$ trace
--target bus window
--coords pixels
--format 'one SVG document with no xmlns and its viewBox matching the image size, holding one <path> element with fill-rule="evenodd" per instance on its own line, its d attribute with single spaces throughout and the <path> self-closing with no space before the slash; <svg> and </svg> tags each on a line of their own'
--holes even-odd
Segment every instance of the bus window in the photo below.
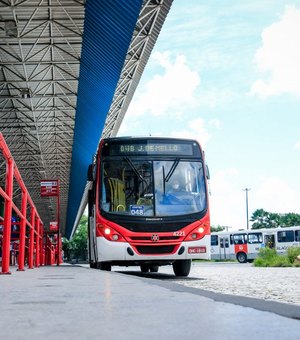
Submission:
<svg viewBox="0 0 300 340">
<path fill-rule="evenodd" d="M 229 242 L 228 237 L 220 237 L 220 248 L 229 248 Z"/>
<path fill-rule="evenodd" d="M 300 230 L 296 230 L 295 233 L 295 240 L 296 242 L 300 242 Z"/>
<path fill-rule="evenodd" d="M 274 234 L 267 234 L 265 235 L 264 236 L 264 240 L 265 238 L 264 242 L 266 246 L 267 247 L 272 249 L 273 247 L 274 249 L 275 243 L 275 238 Z"/>
<path fill-rule="evenodd" d="M 248 243 L 251 244 L 258 244 L 263 242 L 262 235 L 262 233 L 249 233 L 248 236 Z"/>
<path fill-rule="evenodd" d="M 235 244 L 246 244 L 247 242 L 247 234 L 233 234 L 234 245 Z"/>
<path fill-rule="evenodd" d="M 216 235 L 211 235 L 211 246 L 217 246 L 218 244 L 218 236 Z"/>
<path fill-rule="evenodd" d="M 286 231 L 279 231 L 277 234 L 278 238 L 278 242 L 294 242 L 294 231 L 290 230 Z"/>
</svg>

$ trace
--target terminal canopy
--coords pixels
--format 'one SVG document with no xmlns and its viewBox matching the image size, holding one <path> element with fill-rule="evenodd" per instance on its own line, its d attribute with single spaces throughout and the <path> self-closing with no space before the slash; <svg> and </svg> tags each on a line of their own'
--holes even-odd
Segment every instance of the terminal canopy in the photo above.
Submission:
<svg viewBox="0 0 300 340">
<path fill-rule="evenodd" d="M 58 180 L 60 188 L 60 226 L 63 234 L 70 236 L 85 187 L 87 167 L 96 151 L 101 136 L 115 136 L 118 130 L 171 5 L 172 0 L 116 0 L 97 1 L 87 0 L 15 1 L 4 0 L 0 1 L 0 129 L 9 147 L 31 196 L 47 229 L 50 222 L 55 220 L 57 212 L 55 197 L 40 197 L 40 181 L 45 180 Z M 0 172 L 0 186 L 4 183 L 5 170 Z M 15 187 L 14 197 L 21 197 L 20 189 Z"/>
</svg>

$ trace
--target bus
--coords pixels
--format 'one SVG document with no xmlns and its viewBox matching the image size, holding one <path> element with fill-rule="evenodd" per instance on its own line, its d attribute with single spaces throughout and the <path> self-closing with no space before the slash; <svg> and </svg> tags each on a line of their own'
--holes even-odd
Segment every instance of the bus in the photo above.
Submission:
<svg viewBox="0 0 300 340">
<path fill-rule="evenodd" d="M 228 232 L 223 231 L 221 232 L 211 232 L 211 259 L 216 260 L 237 260 L 241 263 L 252 262 L 258 255 L 260 249 L 265 247 L 274 248 L 278 254 L 286 254 L 288 248 L 292 246 L 300 246 L 300 226 L 294 226 L 294 227 L 258 229 L 252 230 L 244 230 Z"/>
<path fill-rule="evenodd" d="M 159 266 L 172 265 L 175 276 L 188 276 L 191 268 L 191 259 L 210 259 L 210 224 L 207 182 L 208 178 L 208 169 L 206 165 L 203 152 L 197 141 L 191 140 L 170 138 L 140 137 L 115 137 L 101 140 L 97 153 L 88 171 L 88 181 L 92 182 L 88 197 L 88 247 L 90 267 L 110 271 L 112 266 L 139 266 L 142 272 L 158 272 Z"/>
</svg>

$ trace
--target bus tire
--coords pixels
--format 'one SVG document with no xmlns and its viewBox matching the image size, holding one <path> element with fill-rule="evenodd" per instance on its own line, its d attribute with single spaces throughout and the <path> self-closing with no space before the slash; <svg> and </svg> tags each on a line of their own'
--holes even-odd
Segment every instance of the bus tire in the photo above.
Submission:
<svg viewBox="0 0 300 340">
<path fill-rule="evenodd" d="M 178 276 L 188 276 L 190 272 L 191 266 L 191 260 L 176 260 L 173 264 L 173 270 L 175 275 Z"/>
<path fill-rule="evenodd" d="M 247 261 L 247 255 L 243 252 L 239 252 L 237 255 L 237 259 L 239 263 L 246 263 Z"/>
<path fill-rule="evenodd" d="M 150 272 L 158 272 L 159 268 L 159 266 L 157 265 L 150 265 Z"/>
<path fill-rule="evenodd" d="M 149 272 L 150 268 L 151 267 L 147 264 L 142 264 L 140 267 L 142 273 L 146 273 Z"/>
<path fill-rule="evenodd" d="M 90 262 L 90 268 L 97 268 L 97 264 L 94 262 Z"/>
<path fill-rule="evenodd" d="M 101 270 L 107 271 L 111 271 L 111 263 L 107 262 L 99 262 L 98 264 L 98 268 Z"/>
</svg>

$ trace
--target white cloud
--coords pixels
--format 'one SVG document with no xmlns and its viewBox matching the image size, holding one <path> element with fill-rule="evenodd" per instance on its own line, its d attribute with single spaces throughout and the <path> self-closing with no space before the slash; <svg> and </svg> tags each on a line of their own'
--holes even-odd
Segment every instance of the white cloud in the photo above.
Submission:
<svg viewBox="0 0 300 340">
<path fill-rule="evenodd" d="M 300 197 L 296 193 L 294 189 L 287 182 L 282 179 L 275 177 L 270 177 L 262 180 L 258 189 L 252 192 L 253 199 L 255 199 L 254 203 L 257 209 L 261 208 L 267 211 L 277 213 L 300 212 Z"/>
<path fill-rule="evenodd" d="M 207 130 L 205 126 L 205 122 L 202 118 L 198 118 L 188 122 L 187 127 L 186 129 L 181 130 L 177 131 L 173 131 L 172 134 L 173 137 L 184 138 L 194 139 L 198 140 L 201 145 L 203 149 L 205 149 L 208 141 L 209 141 L 211 137 Z"/>
<path fill-rule="evenodd" d="M 236 180 L 240 175 L 238 170 L 234 168 L 226 168 L 218 171 L 211 176 L 211 193 L 210 200 L 211 224 L 214 225 L 229 226 L 236 229 L 246 228 L 246 220 L 245 197 L 244 193 L 238 185 Z"/>
<path fill-rule="evenodd" d="M 214 127 L 219 130 L 221 129 L 221 124 L 220 120 L 216 119 L 213 119 L 209 121 L 209 125 L 213 126 Z"/>
<path fill-rule="evenodd" d="M 247 224 L 246 215 L 246 198 L 245 193 L 239 184 L 242 174 L 237 169 L 231 168 L 220 170 L 211 176 L 211 195 L 210 199 L 211 211 L 211 221 L 212 225 L 230 226 L 234 229 L 245 229 Z M 248 205 L 249 221 L 253 212 L 258 209 L 263 209 L 270 212 L 277 213 L 287 213 L 291 212 L 300 213 L 300 196 L 292 186 L 286 181 L 280 178 L 272 176 L 268 178 L 262 178 L 256 186 L 252 186 L 248 194 Z"/>
<path fill-rule="evenodd" d="M 260 95 L 264 97 L 268 96 L 277 95 L 284 93 L 293 93 L 300 96 L 300 46 L 299 42 L 300 30 L 300 11 L 293 6 L 287 6 L 281 20 L 266 28 L 262 33 L 263 46 L 256 52 L 255 58 L 259 71 L 267 73 L 266 77 L 256 80 L 252 86 L 251 93 Z"/>
<path fill-rule="evenodd" d="M 298 141 L 295 145 L 295 149 L 300 150 L 300 141 Z"/>
<path fill-rule="evenodd" d="M 150 114 L 154 116 L 166 115 L 172 113 L 174 116 L 174 110 L 177 115 L 185 108 L 196 106 L 195 92 L 200 83 L 200 78 L 197 72 L 192 70 L 186 63 L 186 59 L 184 55 L 177 55 L 175 60 L 171 60 L 170 53 L 166 52 L 163 53 L 157 52 L 151 57 L 165 70 L 162 75 L 158 74 L 154 75 L 141 91 L 137 98 L 134 99 L 129 108 L 127 115 L 135 115 Z"/>
</svg>

